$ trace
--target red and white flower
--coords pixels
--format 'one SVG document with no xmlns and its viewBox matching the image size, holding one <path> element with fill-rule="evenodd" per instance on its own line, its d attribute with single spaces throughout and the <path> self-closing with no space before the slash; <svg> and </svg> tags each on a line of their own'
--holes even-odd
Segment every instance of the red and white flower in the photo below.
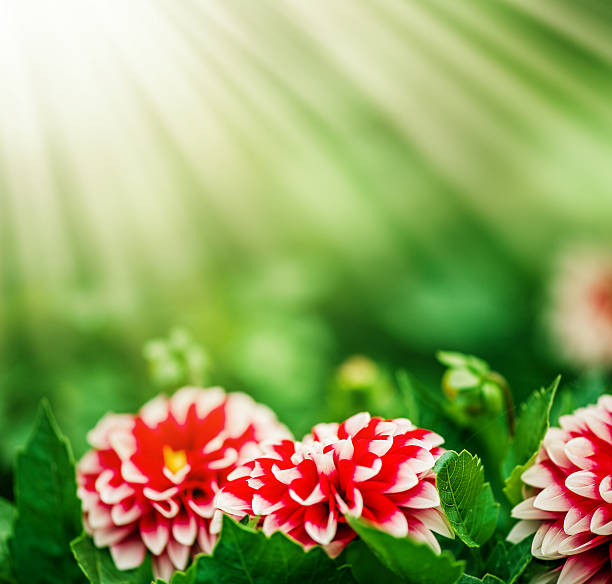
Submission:
<svg viewBox="0 0 612 584">
<path fill-rule="evenodd" d="M 414 427 L 407 419 L 384 420 L 362 412 L 339 424 L 320 424 L 301 442 L 286 440 L 267 446 L 265 455 L 248 462 L 231 473 L 226 484 L 216 497 L 216 504 L 224 512 L 241 517 L 247 514 L 263 517 L 263 531 L 267 535 L 280 530 L 308 548 L 317 545 L 323 546 L 331 557 L 336 557 L 356 535 L 346 522 L 346 515 L 363 518 L 396 537 L 410 537 L 427 543 L 439 553 L 440 547 L 432 531 L 452 538 L 450 526 L 440 509 L 440 500 L 435 486 L 434 463 L 444 450 L 439 447 L 444 440 L 435 433 Z"/>
<path fill-rule="evenodd" d="M 257 404 L 249 396 L 239 393 L 226 394 L 221 388 L 205 389 L 183 388 L 170 397 L 160 396 L 147 403 L 137 415 L 121 414 L 107 414 L 88 435 L 88 440 L 93 448 L 82 458 L 77 467 L 78 493 L 82 501 L 85 528 L 99 548 L 108 546 L 118 569 L 131 569 L 141 564 L 148 549 L 152 553 L 155 575 L 167 579 L 175 569 L 184 569 L 192 555 L 201 551 L 211 553 L 216 537 L 213 521 L 215 495 L 230 473 L 242 462 L 257 455 L 259 441 L 285 439 L 289 434 L 267 407 Z"/>
<path fill-rule="evenodd" d="M 560 584 L 612 584 L 611 548 L 612 540 L 612 396 L 602 396 L 597 404 L 577 410 L 574 414 L 560 417 L 561 428 L 550 428 L 546 434 L 533 466 L 523 473 L 525 499 L 513 509 L 512 515 L 521 520 L 510 532 L 508 539 L 516 543 L 535 531 L 532 552 L 535 557 L 545 560 L 560 560 L 561 564 L 541 577 L 540 582 L 556 582 Z"/>
<path fill-rule="evenodd" d="M 551 290 L 551 307 L 549 311 L 549 321 L 554 340 L 560 352 L 568 362 L 578 367 L 612 367 L 612 252 L 582 246 L 571 250 L 562 257 Z"/>
</svg>

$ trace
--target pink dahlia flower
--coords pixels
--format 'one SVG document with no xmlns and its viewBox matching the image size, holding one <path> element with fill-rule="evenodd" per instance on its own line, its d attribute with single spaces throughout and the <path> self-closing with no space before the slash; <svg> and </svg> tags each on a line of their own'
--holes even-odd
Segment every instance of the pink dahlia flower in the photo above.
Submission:
<svg viewBox="0 0 612 584">
<path fill-rule="evenodd" d="M 330 556 L 335 557 L 356 535 L 346 522 L 346 515 L 363 518 L 396 537 L 410 537 L 425 542 L 439 552 L 440 547 L 432 531 L 451 537 L 452 533 L 441 509 L 432 468 L 443 451 L 439 446 L 444 440 L 435 433 L 414 427 L 407 419 L 384 420 L 362 412 L 339 424 L 320 424 L 301 442 L 286 440 L 267 446 L 265 455 L 248 462 L 231 473 L 226 484 L 217 496 L 216 503 L 221 510 L 235 516 L 253 515 L 263 517 L 263 531 L 268 535 L 279 530 L 294 538 L 306 548 L 321 544 Z"/>
<path fill-rule="evenodd" d="M 574 249 L 563 257 L 552 287 L 552 301 L 549 313 L 549 320 L 553 335 L 560 352 L 570 364 L 580 367 L 612 367 L 612 253 L 586 247 Z"/>
<path fill-rule="evenodd" d="M 148 549 L 152 553 L 155 575 L 167 579 L 175 569 L 184 569 L 192 555 L 201 551 L 210 553 L 215 542 L 214 497 L 230 473 L 243 461 L 257 454 L 259 441 L 284 439 L 289 434 L 268 408 L 239 393 L 227 394 L 219 388 L 207 389 L 183 388 L 169 398 L 161 395 L 147 403 L 137 415 L 121 414 L 107 414 L 88 435 L 88 440 L 93 448 L 82 458 L 77 467 L 78 493 L 82 501 L 85 528 L 99 548 L 108 546 L 118 569 L 131 569 L 141 564 Z"/>
<path fill-rule="evenodd" d="M 535 462 L 522 476 L 525 499 L 513 509 L 512 515 L 521 520 L 510 532 L 508 539 L 516 543 L 535 531 L 532 552 L 535 557 L 545 560 L 560 560 L 560 564 L 543 576 L 540 582 L 556 582 L 560 584 L 612 584 L 611 548 L 612 540 L 612 396 L 602 396 L 597 404 L 577 410 L 574 414 L 560 417 L 561 428 L 549 428 Z"/>
</svg>

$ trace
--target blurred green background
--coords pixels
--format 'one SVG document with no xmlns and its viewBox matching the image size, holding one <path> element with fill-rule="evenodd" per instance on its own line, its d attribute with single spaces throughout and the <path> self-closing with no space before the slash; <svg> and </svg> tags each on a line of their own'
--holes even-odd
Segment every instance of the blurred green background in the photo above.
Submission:
<svg viewBox="0 0 612 584">
<path fill-rule="evenodd" d="M 166 338 L 175 326 L 189 332 L 205 353 L 196 352 L 201 380 L 248 392 L 274 408 L 299 436 L 315 422 L 341 414 L 330 394 L 336 369 L 349 355 L 367 354 L 385 371 L 405 368 L 436 389 L 443 369 L 433 357 L 440 347 L 481 355 L 508 378 L 518 399 L 565 368 L 550 348 L 542 318 L 549 274 L 559 251 L 576 240 L 609 244 L 612 220 L 612 8 L 607 2 L 550 0 L 262 2 L 35 0 L 5 0 L 0 6 L 0 462 L 3 492 L 10 492 L 10 464 L 15 448 L 25 441 L 39 398 L 47 395 L 78 456 L 85 449 L 85 433 L 106 410 L 132 411 L 172 379 L 172 371 L 151 376 L 142 348 L 150 338 Z M 156 344 L 146 354 L 154 361 L 168 346 Z"/>
</svg>

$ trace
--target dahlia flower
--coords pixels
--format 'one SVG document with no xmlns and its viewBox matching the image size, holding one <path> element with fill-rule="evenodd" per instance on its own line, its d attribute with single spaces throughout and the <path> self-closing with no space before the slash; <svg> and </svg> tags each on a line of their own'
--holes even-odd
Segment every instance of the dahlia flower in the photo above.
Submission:
<svg viewBox="0 0 612 584">
<path fill-rule="evenodd" d="M 99 548 L 109 546 L 113 560 L 119 569 L 131 569 L 141 564 L 148 549 L 152 553 L 154 571 L 157 576 L 167 579 L 175 569 L 184 569 L 191 556 L 201 551 L 211 553 L 216 537 L 213 521 L 215 495 L 229 473 L 243 461 L 254 456 L 261 440 L 286 438 L 288 433 L 268 408 L 239 393 L 226 394 L 221 388 L 205 389 L 183 388 L 170 398 L 159 396 L 147 403 L 137 415 L 108 413 L 87 436 L 92 448 L 77 465 L 78 493 L 82 501 L 85 528 Z"/>
<path fill-rule="evenodd" d="M 417 428 L 406 419 L 384 420 L 362 412 L 339 424 L 318 424 L 302 442 L 286 440 L 267 445 L 265 454 L 238 468 L 229 475 L 228 481 L 216 497 L 216 505 L 223 511 L 240 518 L 246 514 L 263 517 L 263 531 L 267 535 L 280 530 L 301 543 L 306 549 L 320 544 L 333 558 L 356 536 L 346 521 L 346 515 L 361 517 L 396 537 L 410 537 L 425 542 L 439 553 L 440 547 L 432 531 L 452 538 L 450 526 L 440 509 L 440 500 L 435 486 L 434 463 L 443 451 L 440 447 L 444 439 L 432 432 Z"/>
<path fill-rule="evenodd" d="M 579 409 L 574 414 L 560 417 L 561 428 L 549 428 L 534 463 L 522 476 L 525 499 L 513 509 L 512 516 L 521 520 L 510 532 L 508 539 L 516 543 L 535 531 L 531 553 L 537 558 L 545 560 L 559 560 L 560 564 L 540 578 L 540 582 L 556 582 L 560 584 L 612 584 L 611 548 L 612 540 L 612 396 L 602 396 L 597 404 Z"/>
<path fill-rule="evenodd" d="M 567 253 L 562 259 L 552 287 L 552 300 L 549 319 L 553 336 L 560 352 L 568 362 L 580 367 L 612 367 L 612 254 L 589 248 L 580 248 Z"/>
</svg>

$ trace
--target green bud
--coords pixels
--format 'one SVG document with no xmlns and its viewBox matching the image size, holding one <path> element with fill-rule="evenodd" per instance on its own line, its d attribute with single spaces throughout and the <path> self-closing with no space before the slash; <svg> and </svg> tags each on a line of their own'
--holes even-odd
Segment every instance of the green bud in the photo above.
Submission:
<svg viewBox="0 0 612 584">
<path fill-rule="evenodd" d="M 511 398 L 506 381 L 501 375 L 491 370 L 488 364 L 477 357 L 451 352 L 440 352 L 437 356 L 440 362 L 448 367 L 442 377 L 442 390 L 448 401 L 448 412 L 462 426 L 474 426 L 481 422 L 482 417 L 499 416 L 507 406 L 508 428 L 511 432 L 513 428 L 513 421 L 511 409 Z"/>
<path fill-rule="evenodd" d="M 143 354 L 148 363 L 151 379 L 159 387 L 172 390 L 184 385 L 200 385 L 204 383 L 209 365 L 209 359 L 203 348 L 192 339 L 188 332 L 182 329 L 173 329 L 167 339 L 155 339 L 146 343 L 143 349 Z"/>
<path fill-rule="evenodd" d="M 366 410 L 383 415 L 390 410 L 395 396 L 395 389 L 385 372 L 370 358 L 360 355 L 356 355 L 349 358 L 339 366 L 330 386 L 328 397 L 330 409 L 335 417 L 344 417 L 353 413 Z"/>
<path fill-rule="evenodd" d="M 376 363 L 368 357 L 360 355 L 356 355 L 351 357 L 341 364 L 337 371 L 336 378 L 337 387 L 343 391 L 358 391 L 367 390 L 375 386 L 379 382 L 380 372 Z"/>
<path fill-rule="evenodd" d="M 504 399 L 501 387 L 497 383 L 490 381 L 486 381 L 482 386 L 482 394 L 483 400 L 486 405 L 485 410 L 494 414 L 498 414 L 502 412 L 504 408 Z"/>
</svg>

